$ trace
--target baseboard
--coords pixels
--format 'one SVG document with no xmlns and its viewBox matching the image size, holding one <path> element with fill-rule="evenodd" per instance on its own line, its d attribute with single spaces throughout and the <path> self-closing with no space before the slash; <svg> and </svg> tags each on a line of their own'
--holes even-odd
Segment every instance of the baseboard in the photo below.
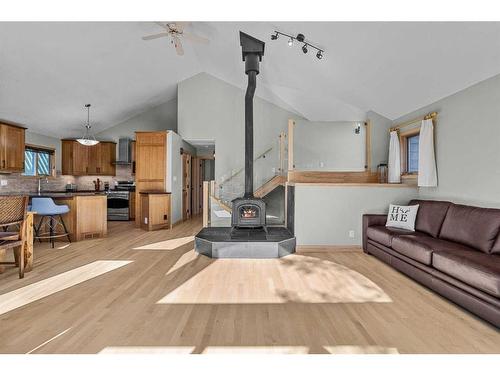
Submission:
<svg viewBox="0 0 500 375">
<path fill-rule="evenodd" d="M 309 253 L 316 253 L 337 252 L 362 252 L 362 247 L 358 245 L 298 245 L 296 248 L 296 253 L 300 254 Z"/>
</svg>

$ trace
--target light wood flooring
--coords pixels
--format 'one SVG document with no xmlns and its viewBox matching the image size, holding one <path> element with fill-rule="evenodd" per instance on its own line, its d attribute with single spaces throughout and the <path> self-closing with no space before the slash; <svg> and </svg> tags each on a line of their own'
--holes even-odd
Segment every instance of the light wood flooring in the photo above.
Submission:
<svg viewBox="0 0 500 375">
<path fill-rule="evenodd" d="M 298 254 L 275 260 L 214 260 L 194 254 L 192 237 L 201 227 L 201 218 L 195 218 L 168 231 L 146 232 L 135 228 L 132 223 L 110 222 L 108 238 L 79 242 L 53 249 L 45 244 L 35 244 L 35 269 L 19 281 L 15 268 L 7 268 L 0 276 L 0 353 L 319 353 L 500 353 L 500 332 L 496 329 L 382 263 L 358 250 Z"/>
</svg>

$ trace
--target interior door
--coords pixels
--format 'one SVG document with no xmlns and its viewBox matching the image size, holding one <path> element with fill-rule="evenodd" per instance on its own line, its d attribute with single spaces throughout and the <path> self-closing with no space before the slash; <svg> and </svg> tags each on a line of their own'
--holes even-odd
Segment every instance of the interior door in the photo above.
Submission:
<svg viewBox="0 0 500 375">
<path fill-rule="evenodd" d="M 202 209 L 202 186 L 203 176 L 202 172 L 203 160 L 200 158 L 196 157 L 192 158 L 191 167 L 192 174 L 191 175 L 191 203 L 192 215 L 197 215 L 201 213 Z"/>
<path fill-rule="evenodd" d="M 183 199 L 183 220 L 187 220 L 191 218 L 192 209 L 191 208 L 191 173 L 192 175 L 191 167 L 192 155 L 184 152 L 182 156 L 183 164 L 183 181 L 182 185 Z"/>
</svg>

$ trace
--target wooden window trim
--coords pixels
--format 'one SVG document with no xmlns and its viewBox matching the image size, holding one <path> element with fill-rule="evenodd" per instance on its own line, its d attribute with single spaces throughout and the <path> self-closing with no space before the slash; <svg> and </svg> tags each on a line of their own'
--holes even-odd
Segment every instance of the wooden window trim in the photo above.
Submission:
<svg viewBox="0 0 500 375">
<path fill-rule="evenodd" d="M 417 178 L 418 173 L 413 172 L 408 174 L 408 170 L 407 159 L 408 158 L 407 151 L 408 153 L 407 146 L 407 142 L 408 138 L 420 134 L 420 126 L 413 128 L 399 133 L 400 150 L 401 164 L 401 176 L 405 178 Z"/>
<path fill-rule="evenodd" d="M 56 149 L 51 147 L 37 145 L 31 144 L 25 144 L 25 149 L 29 149 L 41 151 L 45 151 L 49 152 L 50 158 L 51 169 L 51 173 L 49 175 L 45 176 L 41 176 L 37 175 L 33 176 L 28 176 L 23 174 L 21 175 L 23 178 L 30 179 L 37 179 L 41 177 L 44 178 L 52 179 L 56 178 Z M 35 171 L 37 170 L 37 166 L 35 166 Z"/>
</svg>

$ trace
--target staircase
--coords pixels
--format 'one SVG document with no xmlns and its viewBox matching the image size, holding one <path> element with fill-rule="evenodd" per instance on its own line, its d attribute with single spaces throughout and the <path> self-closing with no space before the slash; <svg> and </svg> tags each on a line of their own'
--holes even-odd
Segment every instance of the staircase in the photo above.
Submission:
<svg viewBox="0 0 500 375">
<path fill-rule="evenodd" d="M 282 175 L 276 175 L 269 180 L 260 187 L 254 192 L 254 196 L 258 198 L 262 198 L 271 192 L 276 188 L 279 186 L 284 186 L 286 182 L 286 176 Z"/>
</svg>

